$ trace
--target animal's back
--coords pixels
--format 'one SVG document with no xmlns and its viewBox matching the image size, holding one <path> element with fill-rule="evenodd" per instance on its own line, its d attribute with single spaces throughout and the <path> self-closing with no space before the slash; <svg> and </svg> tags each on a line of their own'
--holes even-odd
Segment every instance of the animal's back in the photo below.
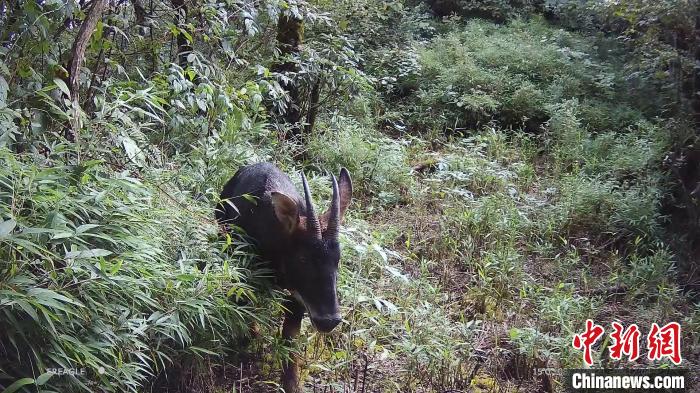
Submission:
<svg viewBox="0 0 700 393">
<path fill-rule="evenodd" d="M 283 193 L 295 201 L 299 207 L 305 208 L 305 204 L 289 177 L 274 165 L 270 163 L 258 163 L 246 166 L 238 170 L 234 176 L 226 183 L 221 194 L 221 200 L 216 211 L 217 221 L 223 224 L 232 224 L 240 227 L 258 243 L 261 252 L 269 256 L 274 253 L 286 243 L 288 237 L 283 231 L 274 213 L 270 193 L 273 191 Z"/>
</svg>

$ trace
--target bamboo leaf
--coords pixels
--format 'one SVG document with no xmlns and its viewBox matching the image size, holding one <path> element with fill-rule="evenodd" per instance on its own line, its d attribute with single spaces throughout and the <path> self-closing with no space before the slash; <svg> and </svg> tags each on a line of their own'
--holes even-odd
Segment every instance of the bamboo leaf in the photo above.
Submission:
<svg viewBox="0 0 700 393">
<path fill-rule="evenodd" d="M 112 251 L 101 249 L 89 249 L 91 250 L 71 251 L 66 253 L 65 256 L 66 259 L 82 259 L 97 258 L 112 255 Z"/>
<path fill-rule="evenodd" d="M 23 378 L 16 381 L 12 384 L 2 391 L 2 393 L 13 393 L 17 391 L 24 386 L 35 383 L 35 380 L 31 378 Z"/>
<path fill-rule="evenodd" d="M 6 237 L 13 231 L 17 224 L 15 220 L 10 219 L 1 223 L 0 224 L 0 238 L 2 238 Z"/>
<path fill-rule="evenodd" d="M 51 372 L 47 372 L 43 374 L 41 374 L 38 378 L 37 376 L 36 382 L 35 380 L 37 386 L 41 386 L 45 384 L 54 374 Z"/>
<path fill-rule="evenodd" d="M 54 82 L 59 89 L 68 97 L 70 98 L 71 94 L 69 89 L 67 85 L 62 79 L 58 78 L 54 78 L 53 82 Z"/>
</svg>

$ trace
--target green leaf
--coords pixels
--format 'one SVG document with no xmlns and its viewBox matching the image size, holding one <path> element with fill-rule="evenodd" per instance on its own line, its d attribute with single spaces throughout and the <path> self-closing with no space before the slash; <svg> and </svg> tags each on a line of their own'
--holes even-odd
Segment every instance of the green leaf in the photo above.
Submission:
<svg viewBox="0 0 700 393">
<path fill-rule="evenodd" d="M 60 90 L 70 98 L 70 91 L 67 85 L 62 79 L 58 78 L 54 78 L 53 81 Z"/>
<path fill-rule="evenodd" d="M 112 252 L 108 250 L 100 249 L 89 249 L 91 250 L 73 251 L 68 252 L 64 255 L 66 259 L 82 259 L 95 258 L 107 256 L 112 254 Z"/>
<path fill-rule="evenodd" d="M 9 88 L 9 86 L 7 82 L 4 77 L 0 76 L 0 108 L 2 108 L 6 106 L 6 102 Z"/>
<path fill-rule="evenodd" d="M 37 386 L 41 386 L 45 384 L 54 374 L 55 373 L 50 372 L 46 372 L 38 377 L 35 382 Z"/>
<path fill-rule="evenodd" d="M 193 38 L 191 34 L 186 30 L 184 29 L 180 29 L 180 33 L 186 38 L 189 43 L 191 43 L 193 42 Z"/>
<path fill-rule="evenodd" d="M 195 346 L 191 346 L 187 348 L 195 353 L 203 353 L 215 356 L 219 356 L 221 355 L 217 353 L 207 349 Z"/>
<path fill-rule="evenodd" d="M 64 303 L 68 303 L 82 307 L 84 305 L 82 303 L 76 300 L 69 298 L 54 291 L 49 289 L 34 287 L 36 288 L 31 288 L 27 291 L 27 295 L 35 298 L 39 303 L 47 305 L 54 306 L 56 300 Z"/>
<path fill-rule="evenodd" d="M 383 267 L 395 277 L 401 280 L 406 283 L 409 282 L 409 278 L 398 269 L 394 267 L 388 265 Z"/>
<path fill-rule="evenodd" d="M 18 305 L 37 322 L 39 322 L 39 317 L 32 305 L 28 302 L 24 300 L 19 299 L 15 301 L 17 305 Z"/>
<path fill-rule="evenodd" d="M 72 237 L 74 234 L 73 232 L 65 231 L 58 231 L 60 232 L 56 232 L 52 237 L 52 240 L 55 240 L 59 239 L 68 238 Z"/>
<path fill-rule="evenodd" d="M 145 154 L 133 139 L 126 135 L 122 135 L 119 139 L 121 140 L 125 152 L 130 160 L 134 163 L 140 166 L 145 166 Z"/>
<path fill-rule="evenodd" d="M 255 205 L 257 205 L 257 199 L 255 196 L 248 194 L 243 194 L 242 197 L 251 203 Z"/>
<path fill-rule="evenodd" d="M 102 21 L 98 21 L 97 25 L 94 31 L 93 40 L 98 41 L 102 39 L 103 35 L 103 26 L 104 26 Z"/>
<path fill-rule="evenodd" d="M 11 219 L 0 223 L 0 238 L 2 238 L 6 237 L 13 231 L 16 226 L 16 221 Z"/>
<path fill-rule="evenodd" d="M 230 199 L 225 199 L 224 202 L 235 210 L 237 214 L 240 214 L 240 212 L 238 208 L 235 205 Z M 245 198 L 245 195 L 244 196 Z"/>
<path fill-rule="evenodd" d="M 384 249 L 382 249 L 382 247 L 377 244 L 372 244 L 373 248 L 381 257 L 385 264 L 386 263 L 388 262 L 388 257 Z"/>
<path fill-rule="evenodd" d="M 76 228 L 75 232 L 76 234 L 80 234 L 95 228 L 99 227 L 101 225 L 95 224 L 83 224 Z"/>
<path fill-rule="evenodd" d="M 35 380 L 31 378 L 23 378 L 21 379 L 16 381 L 4 390 L 3 389 L 2 393 L 12 393 L 17 391 L 22 387 L 30 384 L 34 384 Z"/>
</svg>

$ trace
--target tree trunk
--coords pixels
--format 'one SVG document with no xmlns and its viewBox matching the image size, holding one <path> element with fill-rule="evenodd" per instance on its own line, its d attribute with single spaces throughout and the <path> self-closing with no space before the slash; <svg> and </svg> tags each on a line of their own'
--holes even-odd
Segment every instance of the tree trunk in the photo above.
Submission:
<svg viewBox="0 0 700 393">
<path fill-rule="evenodd" d="M 68 69 L 69 73 L 68 80 L 68 86 L 71 94 L 71 98 L 74 103 L 79 103 L 79 99 L 80 69 L 84 60 L 86 50 L 90 39 L 98 23 L 107 4 L 107 0 L 94 0 L 93 4 L 88 13 L 79 30 L 71 50 L 71 58 Z"/>
<path fill-rule="evenodd" d="M 299 56 L 300 48 L 303 38 L 303 20 L 291 13 L 284 13 L 279 17 L 277 34 L 278 48 L 282 62 L 273 66 L 273 70 L 282 73 L 294 73 L 298 71 L 297 63 L 291 58 Z M 280 83 L 289 96 L 290 101 L 286 110 L 283 115 L 284 122 L 289 125 L 290 129 L 289 136 L 294 139 L 300 140 L 302 130 L 299 123 L 302 117 L 300 107 L 301 107 L 299 87 L 296 82 L 288 79 L 288 81 Z"/>
<path fill-rule="evenodd" d="M 146 12 L 141 0 L 132 0 L 136 22 L 137 25 L 141 26 L 145 26 L 146 22 Z"/>
<path fill-rule="evenodd" d="M 66 139 L 79 145 L 79 131 L 82 126 L 81 122 L 80 99 L 80 70 L 85 57 L 85 53 L 90 39 L 97 25 L 101 18 L 105 8 L 109 0 L 93 0 L 92 6 L 88 12 L 86 17 L 81 26 L 71 48 L 71 57 L 68 64 L 68 78 L 67 83 L 70 94 L 71 103 L 72 101 L 70 126 L 64 130 Z M 78 148 L 78 160 L 80 160 L 80 151 Z"/>
</svg>

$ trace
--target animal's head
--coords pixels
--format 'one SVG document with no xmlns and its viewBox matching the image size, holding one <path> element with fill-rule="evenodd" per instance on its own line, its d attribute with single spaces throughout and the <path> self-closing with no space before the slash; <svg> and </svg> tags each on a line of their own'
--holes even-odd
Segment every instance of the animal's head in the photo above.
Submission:
<svg viewBox="0 0 700 393">
<path fill-rule="evenodd" d="M 338 238 L 341 221 L 352 199 L 352 184 L 348 171 L 342 167 L 338 182 L 333 174 L 331 178 L 333 190 L 332 200 L 328 211 L 318 216 L 313 208 L 310 191 L 305 177 L 302 172 L 302 181 L 304 190 L 306 209 L 300 206 L 291 198 L 279 192 L 272 192 L 271 196 L 275 215 L 292 239 L 292 244 L 285 262 L 284 275 L 289 290 L 305 307 L 315 328 L 322 332 L 329 332 L 339 324 L 341 320 L 336 287 L 338 267 L 340 260 L 340 250 Z"/>
</svg>

